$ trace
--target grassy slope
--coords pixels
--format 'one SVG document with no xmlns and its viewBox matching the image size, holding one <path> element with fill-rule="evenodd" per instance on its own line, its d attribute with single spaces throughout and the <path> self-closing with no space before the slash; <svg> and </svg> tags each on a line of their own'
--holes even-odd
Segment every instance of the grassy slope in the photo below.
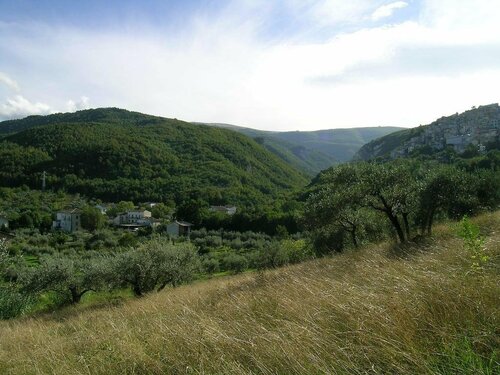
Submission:
<svg viewBox="0 0 500 375">
<path fill-rule="evenodd" d="M 116 374 L 146 373 L 150 374 L 221 373 L 310 374 L 323 373 L 350 374 L 373 373 L 466 374 L 499 373 L 498 350 L 500 343 L 498 338 L 499 298 L 500 212 L 475 219 L 488 237 L 487 245 L 491 260 L 488 269 L 481 275 L 470 274 L 470 259 L 450 226 L 437 227 L 435 239 L 403 258 L 390 256 L 390 246 L 384 245 L 367 247 L 357 252 L 319 260 L 268 272 L 217 279 L 156 294 L 118 306 L 89 309 L 73 308 L 51 315 L 0 323 L 0 372 L 16 374 L 45 373 L 60 374 L 81 373 Z"/>
</svg>

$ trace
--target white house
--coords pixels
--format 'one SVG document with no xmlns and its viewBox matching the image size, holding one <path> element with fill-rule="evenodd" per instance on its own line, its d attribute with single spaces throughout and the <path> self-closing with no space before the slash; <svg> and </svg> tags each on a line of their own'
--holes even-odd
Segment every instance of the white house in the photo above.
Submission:
<svg viewBox="0 0 500 375">
<path fill-rule="evenodd" d="M 145 226 L 152 226 L 154 221 L 152 218 L 151 212 L 147 210 L 133 210 L 135 211 L 130 211 L 123 213 L 118 214 L 113 220 L 113 224 L 117 226 L 121 226 L 125 227 L 134 226 L 138 227 Z"/>
<path fill-rule="evenodd" d="M 235 206 L 210 206 L 210 211 L 215 212 L 220 212 L 224 213 L 228 215 L 233 215 L 236 213 L 237 209 L 237 207 Z"/>
<path fill-rule="evenodd" d="M 193 224 L 187 222 L 181 221 L 177 221 L 177 220 L 167 225 L 167 233 L 172 236 L 185 236 L 189 237 L 190 233 L 190 229 Z"/>
<path fill-rule="evenodd" d="M 95 204 L 95 208 L 99 210 L 100 211 L 102 215 L 105 215 L 107 211 L 107 207 L 101 204 L 97 204 L 96 206 Z"/>
<path fill-rule="evenodd" d="M 7 228 L 9 227 L 9 223 L 8 219 L 4 216 L 0 216 L 0 231 L 3 228 Z"/>
<path fill-rule="evenodd" d="M 81 230 L 81 212 L 77 209 L 72 209 L 74 210 L 60 211 L 56 213 L 56 219 L 57 220 L 53 221 L 52 228 L 56 230 L 62 230 L 71 233 L 76 231 Z"/>
</svg>

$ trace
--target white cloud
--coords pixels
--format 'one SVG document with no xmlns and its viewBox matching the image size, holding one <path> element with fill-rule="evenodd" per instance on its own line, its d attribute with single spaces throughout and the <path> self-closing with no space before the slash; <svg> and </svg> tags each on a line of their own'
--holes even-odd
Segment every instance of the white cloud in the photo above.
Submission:
<svg viewBox="0 0 500 375">
<path fill-rule="evenodd" d="M 8 119 L 24 117 L 30 115 L 44 115 L 49 114 L 53 112 L 50 107 L 46 104 L 38 102 L 34 103 L 31 102 L 27 99 L 20 95 L 16 95 L 12 98 L 8 98 L 5 103 L 0 104 L 0 119 Z"/>
<path fill-rule="evenodd" d="M 237 0 L 229 3 L 229 7 L 224 11 L 222 19 L 226 21 L 235 18 L 244 23 L 252 23 L 258 27 L 270 20 L 274 21 L 278 20 L 282 17 L 291 18 L 297 26 L 293 30 L 286 30 L 293 34 L 303 32 L 308 35 L 311 30 L 305 30 L 300 27 L 306 25 L 308 29 L 314 29 L 345 24 L 354 24 L 360 22 L 376 8 L 384 0 L 275 0 L 271 1 L 267 0 Z M 277 9 L 280 13 L 275 13 Z"/>
<path fill-rule="evenodd" d="M 317 18 L 319 30 L 326 30 L 324 36 L 313 41 L 309 38 L 310 22 L 307 30 L 297 31 L 290 39 L 262 37 L 263 25 L 271 12 L 268 1 L 258 1 L 262 8 L 247 0 L 247 8 L 231 7 L 217 17 L 208 18 L 201 15 L 186 21 L 187 29 L 174 34 L 148 29 L 94 31 L 57 27 L 13 26 L 0 32 L 0 62 L 23 85 L 23 95 L 50 103 L 50 108 L 75 110 L 88 107 L 88 100 L 66 101 L 85 93 L 91 97 L 93 106 L 115 106 L 148 113 L 194 121 L 225 122 L 273 130 L 311 129 L 356 126 L 391 125 L 414 126 L 472 106 L 499 101 L 500 68 L 491 58 L 500 47 L 500 8 L 485 0 L 425 0 L 419 3 L 420 11 L 412 20 L 375 28 L 369 17 L 382 2 L 356 0 L 356 5 L 342 6 L 348 2 L 337 0 L 315 2 L 294 0 L 287 3 L 299 16 L 301 8 L 309 21 Z M 363 27 L 349 27 L 332 35 L 327 25 L 365 19 Z"/>
<path fill-rule="evenodd" d="M 23 117 L 28 115 L 41 114 L 47 114 L 52 112 L 50 106 L 39 102 L 33 103 L 20 94 L 20 86 L 15 80 L 5 73 L 0 72 L 0 84 L 2 84 L 8 89 L 3 103 L 0 103 L 0 121 L 8 119 Z M 15 96 L 9 96 L 12 92 L 18 93 Z"/>
<path fill-rule="evenodd" d="M 8 87 L 6 88 L 8 88 L 17 92 L 18 91 L 20 90 L 18 83 L 7 75 L 7 74 L 0 72 L 0 83 L 2 83 Z"/>
<path fill-rule="evenodd" d="M 90 108 L 90 101 L 88 97 L 84 96 L 83 96 L 77 101 L 69 100 L 66 105 L 68 113 L 69 112 L 74 112 L 76 111 Z"/>
<path fill-rule="evenodd" d="M 370 12 L 375 4 L 381 1 L 379 0 L 352 0 L 348 1 L 342 0 L 324 0 L 322 1 L 309 1 L 312 5 L 309 11 L 309 15 L 313 17 L 315 23 L 319 23 L 320 25 L 331 24 L 341 24 L 345 23 L 352 24 L 359 22 L 364 19 L 366 14 Z"/>
<path fill-rule="evenodd" d="M 371 18 L 373 21 L 377 21 L 383 18 L 385 18 L 389 17 L 393 14 L 395 10 L 404 8 L 408 6 L 408 3 L 404 1 L 397 1 L 379 7 L 372 13 Z"/>
</svg>

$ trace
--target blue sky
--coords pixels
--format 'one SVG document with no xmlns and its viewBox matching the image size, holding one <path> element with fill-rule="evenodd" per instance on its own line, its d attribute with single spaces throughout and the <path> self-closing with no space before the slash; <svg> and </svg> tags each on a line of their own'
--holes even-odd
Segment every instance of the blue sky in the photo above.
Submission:
<svg viewBox="0 0 500 375">
<path fill-rule="evenodd" d="M 52 1 L 0 0 L 0 120 L 96 107 L 112 106 L 191 121 L 223 122 L 270 130 L 304 130 L 381 125 L 414 126 L 427 123 L 440 116 L 462 111 L 474 106 L 498 102 L 500 98 L 500 12 L 497 0 L 305 0 L 131 1 Z"/>
</svg>

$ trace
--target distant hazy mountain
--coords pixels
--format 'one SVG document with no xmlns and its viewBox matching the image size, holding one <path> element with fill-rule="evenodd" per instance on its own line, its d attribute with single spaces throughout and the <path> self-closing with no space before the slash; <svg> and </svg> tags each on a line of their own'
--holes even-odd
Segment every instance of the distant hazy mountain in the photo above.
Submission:
<svg viewBox="0 0 500 375">
<path fill-rule="evenodd" d="M 390 159 L 421 154 L 432 155 L 450 148 L 459 154 L 468 150 L 486 150 L 490 148 L 498 148 L 500 133 L 500 107 L 496 104 L 490 104 L 469 110 L 463 113 L 441 118 L 428 125 L 399 131 L 374 140 L 363 146 L 355 155 L 355 159 L 367 160 L 379 157 Z"/>
<path fill-rule="evenodd" d="M 227 203 L 251 206 L 268 202 L 270 197 L 280 196 L 285 191 L 299 188 L 308 182 L 304 175 L 249 137 L 230 130 L 196 125 L 174 119 L 161 118 L 115 108 L 101 108 L 70 113 L 45 116 L 31 116 L 24 119 L 0 122 L 0 133 L 5 135 L 0 140 L 0 186 L 19 186 L 24 184 L 34 187 L 40 187 L 40 177 L 43 171 L 47 171 L 47 182 L 50 188 L 63 189 L 110 201 L 123 200 L 146 201 L 164 201 L 172 199 L 178 203 L 195 199 L 202 199 L 212 204 L 223 204 Z"/>
<path fill-rule="evenodd" d="M 264 131 L 222 123 L 203 123 L 206 125 L 227 128 L 248 135 L 287 162 L 311 176 L 315 175 L 320 171 L 338 163 L 349 161 L 362 146 L 372 140 L 402 129 L 397 127 L 370 127 L 346 129 L 335 129 L 312 131 L 292 131 L 282 132 Z"/>
</svg>

